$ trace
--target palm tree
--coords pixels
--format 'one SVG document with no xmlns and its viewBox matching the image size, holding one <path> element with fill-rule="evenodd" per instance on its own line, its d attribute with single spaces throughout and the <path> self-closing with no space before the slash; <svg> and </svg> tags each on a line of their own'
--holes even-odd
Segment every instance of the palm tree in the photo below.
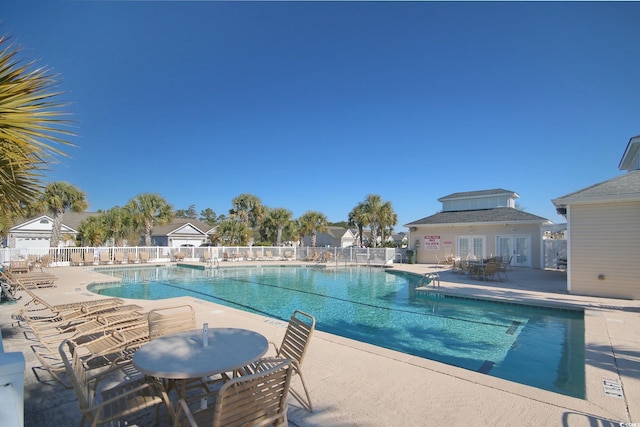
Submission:
<svg viewBox="0 0 640 427">
<path fill-rule="evenodd" d="M 369 217 L 364 203 L 360 203 L 355 207 L 353 208 L 348 217 L 350 225 L 355 226 L 358 228 L 360 246 L 363 246 L 363 230 L 369 223 Z"/>
<path fill-rule="evenodd" d="M 268 211 L 266 216 L 262 225 L 268 228 L 272 228 L 276 230 L 276 246 L 281 246 L 283 231 L 287 225 L 291 222 L 292 218 L 292 212 L 285 208 L 276 208 Z"/>
<path fill-rule="evenodd" d="M 380 209 L 379 221 L 380 225 L 381 241 L 384 247 L 386 240 L 385 232 L 388 231 L 390 235 L 393 231 L 393 227 L 397 224 L 397 215 L 394 211 L 391 202 L 387 202 L 389 201 L 383 203 Z"/>
<path fill-rule="evenodd" d="M 361 209 L 365 212 L 361 214 L 366 220 L 369 226 L 371 233 L 371 243 L 375 248 L 377 245 L 378 233 L 380 233 L 383 244 L 385 237 L 384 233 L 385 228 L 395 226 L 397 222 L 397 216 L 393 210 L 391 202 L 384 202 L 379 195 L 369 194 L 363 203 Z"/>
<path fill-rule="evenodd" d="M 264 214 L 264 208 L 260 199 L 256 196 L 244 193 L 238 196 L 232 200 L 233 208 L 229 212 L 231 218 L 234 218 L 250 227 L 256 227 L 262 219 Z"/>
<path fill-rule="evenodd" d="M 369 225 L 371 233 L 371 243 L 373 247 L 377 247 L 377 239 L 378 233 L 380 226 L 380 216 L 383 203 L 381 197 L 378 195 L 369 194 L 366 198 L 364 204 L 366 213 L 367 213 Z"/>
<path fill-rule="evenodd" d="M 145 246 L 151 246 L 151 230 L 154 225 L 164 225 L 168 223 L 174 218 L 174 214 L 172 206 L 160 195 L 153 193 L 143 193 L 128 202 L 126 208 L 131 212 L 133 219 L 133 224 L 138 228 L 143 230 L 144 236 L 144 242 Z"/>
<path fill-rule="evenodd" d="M 40 201 L 41 205 L 49 212 L 53 215 L 53 222 L 50 246 L 57 247 L 61 237 L 61 229 L 63 218 L 65 212 L 71 210 L 75 212 L 83 212 L 88 206 L 86 199 L 85 193 L 80 190 L 71 184 L 64 182 L 54 182 L 47 185 Z"/>
<path fill-rule="evenodd" d="M 132 212 L 128 209 L 119 206 L 115 206 L 104 213 L 103 220 L 106 230 L 106 237 L 113 239 L 115 246 L 123 246 L 125 243 L 134 232 L 135 228 Z M 137 240 L 134 244 L 138 245 L 140 239 L 138 234 Z"/>
<path fill-rule="evenodd" d="M 225 245 L 247 245 L 249 238 L 249 228 L 245 223 L 229 219 L 220 223 L 217 230 L 217 240 L 222 242 Z"/>
<path fill-rule="evenodd" d="M 35 61 L 23 62 L 18 59 L 19 50 L 7 35 L 1 35 L 0 40 L 0 198 L 0 217 L 6 222 L 18 217 L 28 215 L 27 208 L 38 202 L 44 187 L 42 180 L 44 172 L 49 169 L 48 165 L 59 156 L 67 155 L 54 145 L 75 146 L 62 138 L 73 134 L 61 128 L 70 124 L 63 110 L 66 105 L 56 99 L 62 94 L 53 90 L 54 86 L 58 84 L 58 76 L 52 75 L 48 69 L 34 67 Z"/>
<path fill-rule="evenodd" d="M 104 223 L 104 218 L 102 214 L 98 216 L 91 216 L 84 220 L 79 226 L 79 235 L 78 237 L 82 246 L 99 246 L 107 239 L 107 230 Z"/>
<path fill-rule="evenodd" d="M 300 230 L 304 235 L 309 234 L 311 235 L 311 246 L 314 247 L 316 246 L 317 233 L 326 231 L 328 228 L 328 221 L 325 215 L 319 212 L 315 211 L 307 211 L 299 218 Z"/>
</svg>

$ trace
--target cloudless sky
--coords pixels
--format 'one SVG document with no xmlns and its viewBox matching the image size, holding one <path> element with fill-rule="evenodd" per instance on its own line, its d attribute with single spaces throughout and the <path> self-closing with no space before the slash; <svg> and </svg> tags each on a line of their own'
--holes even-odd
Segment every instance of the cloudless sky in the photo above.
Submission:
<svg viewBox="0 0 640 427">
<path fill-rule="evenodd" d="M 58 73 L 75 122 L 75 147 L 47 176 L 47 181 L 68 181 L 87 193 L 91 211 L 122 205 L 141 192 L 158 192 L 177 209 L 212 209 L 218 214 L 228 214 L 232 199 L 243 193 L 257 195 L 266 206 L 290 208 L 296 218 L 308 210 L 321 211 L 333 222 L 346 220 L 352 208 L 372 193 L 391 203 L 400 220 L 395 231 L 407 231 L 403 225 L 440 211 L 439 198 L 455 192 L 500 188 L 518 192 L 523 209 L 557 223 L 566 221 L 556 214 L 551 200 L 624 173 L 617 168 L 630 137 L 640 134 L 640 2 L 292 2 L 46 1 L 4 0 L 0 8 L 0 32 L 8 34 L 23 48 L 23 54 Z"/>
</svg>

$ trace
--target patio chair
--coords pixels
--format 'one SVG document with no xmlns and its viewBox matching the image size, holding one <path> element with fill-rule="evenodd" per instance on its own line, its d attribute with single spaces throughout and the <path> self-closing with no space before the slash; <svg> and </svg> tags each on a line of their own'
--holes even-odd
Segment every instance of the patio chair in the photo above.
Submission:
<svg viewBox="0 0 640 427">
<path fill-rule="evenodd" d="M 438 256 L 437 255 L 435 256 L 436 264 L 431 268 L 440 268 L 442 266 L 442 262 Z"/>
<path fill-rule="evenodd" d="M 80 425 L 84 425 L 85 421 L 89 421 L 92 427 L 118 420 L 125 420 L 134 414 L 156 407 L 156 424 L 158 424 L 160 404 L 166 405 L 169 415 L 173 415 L 171 404 L 161 384 L 147 380 L 146 376 L 140 375 L 130 378 L 130 371 L 124 371 L 125 367 L 117 366 L 105 372 L 90 376 L 81 359 L 80 352 L 75 352 L 70 358 L 67 352 L 68 344 L 66 340 L 59 345 L 59 352 L 65 367 L 68 377 L 78 399 L 78 404 L 82 417 Z M 126 379 L 112 387 L 104 389 L 100 389 L 101 381 L 115 377 L 117 374 Z"/>
<path fill-rule="evenodd" d="M 43 268 L 47 268 L 50 266 L 51 260 L 51 256 L 47 254 L 40 256 L 39 262 L 36 266 L 37 268 L 38 266 L 42 272 L 43 270 Z"/>
<path fill-rule="evenodd" d="M 284 254 L 284 259 L 287 260 L 292 260 L 293 258 L 293 251 L 285 251 Z"/>
<path fill-rule="evenodd" d="M 137 258 L 136 254 L 133 252 L 128 252 L 127 255 L 127 263 L 134 264 L 138 261 Z"/>
<path fill-rule="evenodd" d="M 478 269 L 478 273 L 479 279 L 481 276 L 483 280 L 493 279 L 498 272 L 498 264 L 495 262 L 489 262 L 484 265 L 484 268 Z"/>
<path fill-rule="evenodd" d="M 153 309 L 149 311 L 148 316 L 149 339 L 153 340 L 159 337 L 189 330 L 196 329 L 195 311 L 191 305 L 179 305 L 175 306 L 170 306 Z"/>
<path fill-rule="evenodd" d="M 179 399 L 175 425 L 226 427 L 255 426 L 287 426 L 287 397 L 293 372 L 291 360 L 269 359 L 269 367 L 258 362 L 260 370 L 256 373 L 234 378 L 224 383 L 218 392 L 196 397 L 199 399 L 211 397 L 216 401 L 205 409 L 192 412 L 188 402 L 184 399 Z"/>
<path fill-rule="evenodd" d="M 176 306 L 170 306 L 158 308 L 149 311 L 148 318 L 149 340 L 151 341 L 160 337 L 185 331 L 196 329 L 195 311 L 191 305 L 180 305 Z M 187 380 L 185 388 L 190 389 L 197 387 L 202 388 L 205 392 L 209 391 L 206 379 L 194 379 L 192 380 Z M 175 380 L 164 380 L 164 386 L 168 391 L 175 387 Z"/>
<path fill-rule="evenodd" d="M 85 265 L 94 265 L 95 263 L 95 256 L 93 251 L 88 251 L 90 252 L 85 252 L 83 256 L 83 260 Z"/>
<path fill-rule="evenodd" d="M 66 388 L 72 388 L 65 376 L 65 367 L 59 353 L 58 348 L 61 341 L 68 339 L 80 344 L 87 342 L 107 334 L 111 331 L 118 328 L 126 328 L 138 325 L 143 325 L 147 323 L 146 315 L 138 313 L 117 313 L 98 316 L 97 317 L 78 324 L 66 330 L 53 330 L 51 335 L 41 337 L 38 344 L 31 345 L 31 347 L 36 357 L 40 363 L 40 366 L 34 366 L 33 369 L 34 374 L 40 381 L 40 377 L 37 372 L 40 369 L 47 371 L 52 377 Z"/>
<path fill-rule="evenodd" d="M 124 256 L 122 252 L 115 252 L 113 257 L 114 261 L 114 264 L 123 264 L 124 262 Z"/>
<path fill-rule="evenodd" d="M 501 267 L 503 268 L 505 272 L 508 270 L 512 271 L 511 263 L 512 261 L 513 256 L 514 255 L 510 256 L 508 260 L 501 263 Z"/>
<path fill-rule="evenodd" d="M 502 281 L 501 276 L 501 274 L 504 274 L 504 281 L 508 281 L 507 268 L 506 263 L 501 261 L 497 263 L 499 264 L 498 265 L 497 274 L 499 282 L 500 281 Z"/>
<path fill-rule="evenodd" d="M 99 263 L 100 265 L 104 265 L 109 264 L 111 260 L 108 252 L 100 252 L 99 255 Z"/>
<path fill-rule="evenodd" d="M 9 273 L 14 274 L 28 273 L 29 271 L 29 265 L 28 260 L 11 260 L 8 269 Z"/>
<path fill-rule="evenodd" d="M 9 272 L 0 271 L 0 279 L 9 285 L 12 297 L 15 297 L 16 292 L 24 287 L 30 289 L 56 287 L 55 281 L 58 279 L 55 275 L 43 272 L 35 272 L 12 274 Z"/>
<path fill-rule="evenodd" d="M 123 299 L 115 298 L 98 299 L 79 302 L 52 305 L 21 284 L 17 283 L 18 287 L 32 298 L 31 301 L 27 302 L 18 312 L 12 314 L 12 318 L 20 322 L 48 322 L 48 323 L 89 317 L 98 311 L 124 304 Z"/>
<path fill-rule="evenodd" d="M 292 387 L 290 390 L 291 395 L 311 413 L 313 410 L 309 393 L 306 386 L 302 372 L 302 365 L 312 335 L 315 328 L 315 318 L 311 315 L 296 309 L 291 317 L 286 331 L 279 348 L 275 343 L 271 342 L 276 352 L 275 359 L 290 359 L 293 369 L 293 375 L 299 377 L 304 392 L 304 396 Z M 255 365 L 251 365 L 242 369 L 246 373 L 253 374 L 261 369 L 273 367 L 274 363 L 266 359 Z M 242 370 L 238 373 L 242 374 Z"/>
<path fill-rule="evenodd" d="M 79 353 L 84 365 L 90 368 L 95 368 L 102 367 L 106 365 L 114 365 L 131 359 L 138 348 L 149 341 L 149 330 L 147 324 L 140 324 L 119 329 L 114 329 L 105 334 L 94 336 L 90 336 L 88 340 L 81 337 L 78 339 L 65 339 L 71 353 L 74 354 Z"/>
<path fill-rule="evenodd" d="M 41 321 L 39 320 L 28 320 L 27 325 L 33 333 L 41 341 L 53 335 L 73 331 L 81 325 L 93 320 L 99 316 L 105 317 L 109 316 L 133 314 L 140 314 L 142 308 L 135 304 L 122 305 L 120 304 L 109 304 L 107 305 L 96 305 L 83 308 L 77 311 L 84 315 L 74 315 L 76 311 L 72 311 L 70 315 L 58 320 L 50 321 L 46 319 Z"/>
<path fill-rule="evenodd" d="M 149 253 L 145 251 L 143 251 L 139 253 L 139 259 L 141 263 L 145 263 L 149 262 Z"/>
<path fill-rule="evenodd" d="M 70 254 L 70 265 L 73 266 L 79 266 L 83 265 L 84 262 L 81 253 L 74 252 Z"/>
</svg>

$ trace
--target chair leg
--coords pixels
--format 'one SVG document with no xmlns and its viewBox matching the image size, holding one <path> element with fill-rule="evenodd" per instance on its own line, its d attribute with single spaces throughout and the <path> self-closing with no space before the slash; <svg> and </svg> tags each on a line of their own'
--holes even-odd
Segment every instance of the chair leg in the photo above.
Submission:
<svg viewBox="0 0 640 427">
<path fill-rule="evenodd" d="M 310 412 L 314 412 L 313 411 L 312 405 L 309 393 L 306 386 L 301 370 L 296 366 L 296 372 L 302 384 L 303 389 L 306 397 L 306 399 L 298 392 L 291 387 L 289 391 L 292 396 L 306 409 Z"/>
</svg>

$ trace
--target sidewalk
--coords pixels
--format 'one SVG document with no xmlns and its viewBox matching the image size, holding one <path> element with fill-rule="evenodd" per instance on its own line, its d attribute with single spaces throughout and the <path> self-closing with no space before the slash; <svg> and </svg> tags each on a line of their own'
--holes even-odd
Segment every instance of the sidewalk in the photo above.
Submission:
<svg viewBox="0 0 640 427">
<path fill-rule="evenodd" d="M 318 331 L 314 334 L 303 368 L 314 406 L 314 413 L 307 412 L 290 398 L 289 424 L 293 426 L 408 426 L 431 425 L 468 426 L 617 426 L 623 422 L 640 422 L 640 301 L 631 301 L 571 296 L 565 292 L 566 279 L 563 272 L 517 269 L 509 273 L 509 282 L 480 282 L 423 264 L 395 264 L 394 268 L 419 274 L 440 271 L 441 290 L 477 297 L 506 299 L 547 304 L 570 304 L 585 307 L 587 400 L 569 397 L 343 338 Z M 12 327 L 10 314 L 26 302 L 25 297 L 17 303 L 0 305 L 0 315 L 5 351 L 23 351 L 27 362 L 25 378 L 25 426 L 59 427 L 77 425 L 80 419 L 75 395 L 51 379 L 47 373 L 36 368 L 38 364 L 21 327 Z M 274 342 L 280 342 L 286 323 L 188 297 L 183 297 L 172 301 L 134 301 L 148 310 L 152 307 L 188 302 L 195 307 L 198 325 L 207 321 L 211 327 L 241 327 L 258 331 Z M 87 283 L 105 281 L 99 272 L 79 267 L 50 268 L 59 278 L 57 288 L 37 290 L 38 294 L 51 303 L 84 300 L 97 296 L 85 290 Z M 602 378 L 618 379 L 624 388 L 624 399 L 612 397 L 604 393 Z"/>
</svg>

